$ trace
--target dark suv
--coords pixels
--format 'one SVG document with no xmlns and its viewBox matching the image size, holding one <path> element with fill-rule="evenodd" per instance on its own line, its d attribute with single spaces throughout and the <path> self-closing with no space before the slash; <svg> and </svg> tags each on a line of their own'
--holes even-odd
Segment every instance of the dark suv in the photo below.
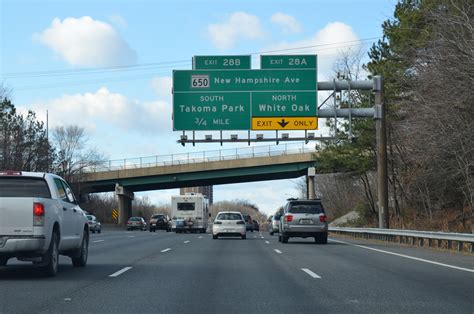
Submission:
<svg viewBox="0 0 474 314">
<path fill-rule="evenodd" d="M 157 230 L 165 230 L 168 232 L 172 231 L 171 230 L 171 221 L 168 215 L 164 214 L 155 214 L 151 216 L 149 223 L 149 230 L 150 232 L 154 232 Z"/>
<path fill-rule="evenodd" d="M 327 217 L 320 199 L 309 200 L 289 199 L 288 202 L 284 208 L 283 214 L 281 217 L 279 229 L 279 241 L 283 243 L 287 243 L 290 237 L 301 237 L 305 238 L 310 237 L 314 237 L 317 244 L 327 244 L 328 230 L 328 226 Z"/>
</svg>

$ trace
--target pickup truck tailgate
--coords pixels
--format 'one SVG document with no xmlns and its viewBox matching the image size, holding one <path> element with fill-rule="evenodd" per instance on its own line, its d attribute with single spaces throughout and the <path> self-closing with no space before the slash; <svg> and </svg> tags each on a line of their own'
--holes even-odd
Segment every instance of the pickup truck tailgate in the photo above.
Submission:
<svg viewBox="0 0 474 314">
<path fill-rule="evenodd" d="M 33 235 L 33 206 L 34 198 L 28 197 L 3 197 L 0 202 L 0 236 L 11 235 L 21 236 L 22 235 L 28 236 L 29 235 Z"/>
</svg>

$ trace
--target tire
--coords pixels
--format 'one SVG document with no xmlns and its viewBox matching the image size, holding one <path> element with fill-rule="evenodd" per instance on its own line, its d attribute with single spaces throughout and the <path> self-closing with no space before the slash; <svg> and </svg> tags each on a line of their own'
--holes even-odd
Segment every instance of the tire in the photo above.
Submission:
<svg viewBox="0 0 474 314">
<path fill-rule="evenodd" d="M 217 235 L 213 235 L 213 239 L 218 239 L 218 236 Z"/>
<path fill-rule="evenodd" d="M 282 241 L 280 242 L 284 243 L 288 243 L 289 237 L 287 236 L 282 236 Z"/>
<path fill-rule="evenodd" d="M 0 257 L 0 267 L 5 266 L 7 264 L 8 260 L 8 258 L 6 257 Z"/>
<path fill-rule="evenodd" d="M 100 228 L 97 232 L 100 234 L 101 233 L 101 229 Z"/>
<path fill-rule="evenodd" d="M 59 250 L 58 246 L 59 242 L 58 235 L 56 232 L 53 232 L 51 239 L 50 245 L 47 252 L 46 253 L 43 257 L 43 260 L 46 260 L 46 264 L 42 268 L 43 271 L 46 276 L 51 277 L 55 276 L 56 275 L 58 271 L 59 257 Z"/>
<path fill-rule="evenodd" d="M 269 232 L 270 236 L 273 236 L 275 234 L 273 232 Z"/>
<path fill-rule="evenodd" d="M 242 235 L 241 237 L 244 241 L 246 239 L 246 235 Z"/>
<path fill-rule="evenodd" d="M 91 233 L 95 233 L 95 229 L 91 230 L 93 232 Z"/>
<path fill-rule="evenodd" d="M 282 238 L 280 234 L 278 237 L 278 241 L 281 242 L 282 242 Z"/>
<path fill-rule="evenodd" d="M 74 267 L 82 267 L 86 266 L 88 257 L 88 253 L 89 237 L 88 233 L 85 230 L 83 233 L 83 239 L 81 243 L 81 246 L 78 250 L 76 254 L 78 254 L 75 256 L 71 256 L 72 263 Z"/>
<path fill-rule="evenodd" d="M 324 234 L 319 235 L 317 244 L 327 244 L 328 242 L 328 234 L 326 233 Z"/>
</svg>

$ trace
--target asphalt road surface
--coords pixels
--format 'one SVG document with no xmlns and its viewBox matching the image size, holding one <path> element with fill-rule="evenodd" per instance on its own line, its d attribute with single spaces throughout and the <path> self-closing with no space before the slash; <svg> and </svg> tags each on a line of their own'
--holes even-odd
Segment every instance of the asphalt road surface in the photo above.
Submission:
<svg viewBox="0 0 474 314">
<path fill-rule="evenodd" d="M 88 265 L 84 268 L 73 268 L 69 258 L 61 256 L 58 276 L 46 279 L 32 264 L 11 259 L 6 267 L 0 267 L 0 313 L 227 313 L 469 313 L 474 313 L 474 255 L 430 250 L 377 242 L 367 242 L 330 236 L 328 245 L 315 245 L 312 240 L 292 238 L 288 244 L 279 243 L 277 237 L 262 233 L 247 233 L 247 240 L 232 238 L 213 240 L 210 234 L 181 234 L 143 231 L 105 230 L 100 234 L 91 234 Z"/>
</svg>

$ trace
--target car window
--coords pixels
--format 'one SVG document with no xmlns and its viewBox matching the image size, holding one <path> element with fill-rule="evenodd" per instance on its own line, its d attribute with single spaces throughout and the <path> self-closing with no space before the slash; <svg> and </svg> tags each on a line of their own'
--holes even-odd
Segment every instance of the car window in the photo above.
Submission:
<svg viewBox="0 0 474 314">
<path fill-rule="evenodd" d="M 93 220 L 93 217 L 89 215 L 87 215 L 87 219 L 89 220 Z"/>
<path fill-rule="evenodd" d="M 242 220 L 242 216 L 236 213 L 222 213 L 218 215 L 217 220 Z"/>
<path fill-rule="evenodd" d="M 159 219 L 164 217 L 164 215 L 153 215 L 152 218 L 155 219 Z"/>
<path fill-rule="evenodd" d="M 195 204 L 193 203 L 178 203 L 177 206 L 177 210 L 180 211 L 194 211 L 195 209 Z"/>
<path fill-rule="evenodd" d="M 65 188 L 60 179 L 55 178 L 54 181 L 58 192 L 59 198 L 65 200 L 67 199 L 66 194 Z"/>
<path fill-rule="evenodd" d="M 321 203 L 293 203 L 289 208 L 289 212 L 292 213 L 296 214 L 300 213 L 317 214 L 323 213 L 323 209 Z"/>
<path fill-rule="evenodd" d="M 0 197 L 34 197 L 51 198 L 49 189 L 45 180 L 41 178 L 28 178 L 26 177 L 22 178 L 0 177 Z"/>
</svg>

